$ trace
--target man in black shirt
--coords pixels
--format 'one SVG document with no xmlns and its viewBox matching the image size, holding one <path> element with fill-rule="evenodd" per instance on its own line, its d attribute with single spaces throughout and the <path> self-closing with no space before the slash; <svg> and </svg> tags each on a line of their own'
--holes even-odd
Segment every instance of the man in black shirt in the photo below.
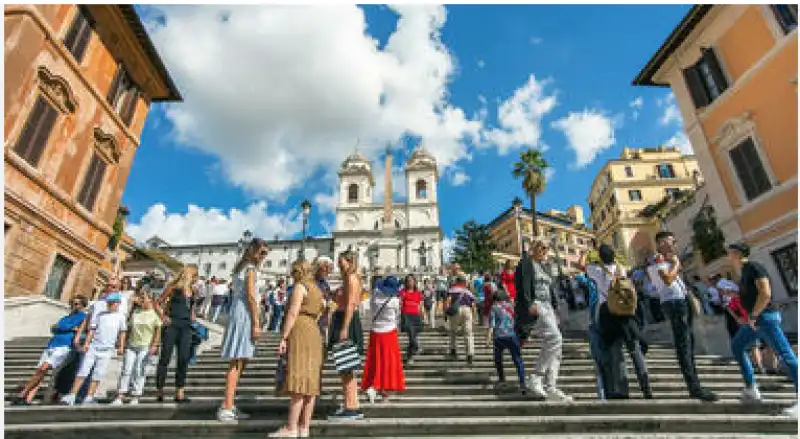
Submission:
<svg viewBox="0 0 800 439">
<path fill-rule="evenodd" d="M 770 280 L 766 269 L 763 265 L 749 260 L 750 250 L 746 243 L 729 245 L 728 256 L 734 268 L 740 276 L 740 297 L 742 305 L 749 315 L 747 322 L 741 326 L 731 342 L 732 352 L 740 367 L 746 385 L 741 398 L 746 401 L 759 401 L 761 397 L 756 384 L 752 365 L 747 353 L 759 338 L 778 354 L 787 367 L 789 378 L 793 381 L 796 392 L 798 387 L 798 377 L 797 358 L 781 327 L 781 314 L 772 302 Z M 796 404 L 784 410 L 784 415 L 798 417 L 798 405 Z"/>
</svg>

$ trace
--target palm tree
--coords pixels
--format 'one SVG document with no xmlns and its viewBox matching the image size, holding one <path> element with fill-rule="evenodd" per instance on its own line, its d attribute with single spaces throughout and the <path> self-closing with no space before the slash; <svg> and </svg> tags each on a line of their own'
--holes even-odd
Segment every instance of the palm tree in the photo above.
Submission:
<svg viewBox="0 0 800 439">
<path fill-rule="evenodd" d="M 523 178 L 522 187 L 524 191 L 530 199 L 532 212 L 532 224 L 534 236 L 539 236 L 539 230 L 536 215 L 536 196 L 541 194 L 544 190 L 546 186 L 545 170 L 548 168 L 548 164 L 539 150 L 532 149 L 528 149 L 520 153 L 520 160 L 514 163 L 513 174 L 514 178 Z"/>
</svg>

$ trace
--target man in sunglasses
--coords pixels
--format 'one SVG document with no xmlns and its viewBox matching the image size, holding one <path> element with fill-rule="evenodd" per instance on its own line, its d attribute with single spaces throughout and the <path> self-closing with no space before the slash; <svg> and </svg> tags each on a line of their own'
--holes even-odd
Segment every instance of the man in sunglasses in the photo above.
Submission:
<svg viewBox="0 0 800 439">
<path fill-rule="evenodd" d="M 19 394 L 17 404 L 26 405 L 31 404 L 49 369 L 58 370 L 68 358 L 73 348 L 73 338 L 86 319 L 85 309 L 88 303 L 87 297 L 78 295 L 71 300 L 71 312 L 66 316 L 61 318 L 51 329 L 53 335 L 42 355 L 36 370 Z"/>
</svg>

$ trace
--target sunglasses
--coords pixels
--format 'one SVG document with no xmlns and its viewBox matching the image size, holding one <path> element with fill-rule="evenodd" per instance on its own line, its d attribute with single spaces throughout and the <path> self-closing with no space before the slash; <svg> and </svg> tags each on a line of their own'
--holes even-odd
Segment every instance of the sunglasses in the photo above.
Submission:
<svg viewBox="0 0 800 439">
<path fill-rule="evenodd" d="M 82 302 L 78 301 L 75 301 L 71 302 L 71 305 L 74 306 L 81 306 L 82 304 Z"/>
</svg>

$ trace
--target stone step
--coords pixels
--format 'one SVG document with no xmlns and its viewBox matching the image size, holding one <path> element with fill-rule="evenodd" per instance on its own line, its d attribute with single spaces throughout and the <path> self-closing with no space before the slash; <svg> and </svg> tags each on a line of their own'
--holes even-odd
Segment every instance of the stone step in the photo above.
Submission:
<svg viewBox="0 0 800 439">
<path fill-rule="evenodd" d="M 630 433 L 659 431 L 663 434 L 680 433 L 752 433 L 797 434 L 797 420 L 766 415 L 733 414 L 649 415 L 645 416 L 635 415 L 479 417 L 440 417 L 423 419 L 413 418 L 369 418 L 362 421 L 350 422 L 314 421 L 311 426 L 311 437 L 374 437 L 446 435 L 549 434 Z M 222 423 L 212 420 L 156 420 L 145 422 L 138 420 L 116 420 L 99 422 L 66 422 L 5 425 L 5 437 L 9 439 L 48 439 L 55 437 L 62 439 L 83 439 L 90 437 L 109 439 L 124 438 L 159 439 L 225 437 L 248 438 L 263 437 L 265 432 L 279 428 L 285 420 L 251 420 L 234 423 Z"/>
<path fill-rule="evenodd" d="M 410 395 L 467 395 L 494 391 L 493 384 L 487 381 L 486 383 L 478 383 L 454 384 L 438 382 L 434 383 L 416 384 L 407 385 L 404 393 Z M 595 394 L 596 389 L 594 382 L 587 381 L 583 382 L 561 382 L 558 387 L 568 394 L 579 393 Z M 198 386 L 193 384 L 187 385 L 187 392 L 190 396 L 197 395 L 221 395 L 224 391 L 224 383 Z M 669 391 L 682 392 L 683 395 L 688 395 L 684 382 L 671 381 L 673 382 L 656 382 L 652 384 L 652 389 L 656 398 L 660 398 L 662 392 Z M 244 396 L 249 395 L 270 394 L 274 392 L 274 382 L 269 382 L 262 385 L 240 385 L 237 390 L 237 394 Z M 711 390 L 724 390 L 738 394 L 742 389 L 742 384 L 738 383 L 716 382 L 707 382 L 702 385 Z M 767 386 L 761 386 L 763 394 L 774 394 L 795 393 L 792 385 L 787 383 Z M 323 387 L 332 391 L 338 388 L 339 381 L 335 379 L 323 379 Z M 168 378 L 164 392 L 171 393 L 173 388 L 172 376 Z M 150 380 L 145 388 L 145 393 L 155 393 L 155 387 Z M 4 390 L 7 394 L 18 391 L 19 386 L 5 386 Z M 638 393 L 638 386 L 632 384 L 631 393 Z M 517 392 L 509 390 L 505 393 Z"/>
<path fill-rule="evenodd" d="M 748 405 L 731 400 L 709 404 L 691 400 L 644 400 L 610 401 L 600 404 L 593 401 L 577 401 L 571 404 L 533 401 L 479 401 L 460 400 L 449 402 L 392 402 L 361 405 L 367 418 L 427 418 L 433 413 L 438 417 L 463 418 L 479 412 L 482 416 L 565 416 L 634 415 L 676 415 L 686 413 L 688 408 L 694 415 L 777 414 L 788 405 L 788 400 L 765 401 L 756 405 Z M 150 403 L 133 406 L 112 406 L 108 405 L 82 406 L 47 406 L 9 407 L 5 409 L 5 425 L 35 423 L 45 419 L 49 422 L 88 422 L 111 421 L 118 419 L 133 420 L 213 420 L 221 400 L 196 401 L 188 405 Z M 253 420 L 266 419 L 284 419 L 288 409 L 288 399 L 275 399 L 270 401 L 237 401 L 237 407 L 252 416 Z M 337 409 L 339 404 L 324 399 L 314 410 L 318 418 L 323 418 Z"/>
</svg>

